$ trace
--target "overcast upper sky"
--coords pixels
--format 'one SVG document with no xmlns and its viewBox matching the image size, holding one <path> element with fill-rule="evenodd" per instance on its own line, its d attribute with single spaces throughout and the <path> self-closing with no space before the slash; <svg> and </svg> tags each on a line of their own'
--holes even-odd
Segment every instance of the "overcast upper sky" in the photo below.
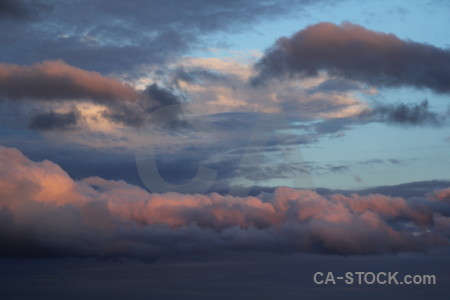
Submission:
<svg viewBox="0 0 450 300">
<path fill-rule="evenodd" d="M 445 1 L 343 1 L 322 0 L 248 1 L 180 0 L 150 1 L 0 0 L 0 237 L 2 258 L 129 258 L 152 262 L 175 257 L 207 257 L 249 252 L 262 253 L 270 261 L 278 254 L 339 255 L 398 255 L 447 249 L 450 241 L 450 123 L 450 4 Z"/>
</svg>

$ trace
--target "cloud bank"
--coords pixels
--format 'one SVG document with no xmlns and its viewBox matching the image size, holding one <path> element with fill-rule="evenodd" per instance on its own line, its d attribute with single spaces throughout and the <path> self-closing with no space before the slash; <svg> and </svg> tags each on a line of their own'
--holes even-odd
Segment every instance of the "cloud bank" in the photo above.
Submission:
<svg viewBox="0 0 450 300">
<path fill-rule="evenodd" d="M 284 187 L 277 188 L 273 193 L 262 193 L 255 197 L 235 197 L 213 193 L 206 195 L 196 195 L 172 193 L 154 194 L 122 181 L 113 181 L 95 177 L 75 181 L 57 165 L 49 161 L 33 162 L 16 149 L 0 147 L 0 240 L 2 245 L 0 255 L 4 257 L 52 257 L 65 256 L 88 257 L 134 257 L 152 261 L 166 255 L 183 255 L 235 251 L 254 251 L 280 253 L 295 252 L 333 253 L 342 255 L 361 254 L 382 254 L 428 250 L 449 245 L 450 201 L 450 189 L 437 190 L 426 197 L 415 197 L 408 199 L 377 194 L 362 196 L 355 194 L 348 196 L 341 194 L 321 195 L 311 190 L 300 190 Z"/>
<path fill-rule="evenodd" d="M 279 39 L 275 43 L 255 65 L 258 75 L 253 78 L 252 83 L 257 84 L 262 83 L 271 78 L 287 75 L 304 77 L 317 76 L 321 70 L 342 78 L 352 79 L 372 85 L 389 87 L 408 86 L 419 88 L 427 88 L 439 93 L 450 93 L 450 50 L 440 48 L 430 45 L 401 39 L 394 35 L 373 31 L 357 25 L 346 22 L 339 26 L 325 22 L 310 26 L 298 32 L 291 37 L 283 37 Z"/>
</svg>

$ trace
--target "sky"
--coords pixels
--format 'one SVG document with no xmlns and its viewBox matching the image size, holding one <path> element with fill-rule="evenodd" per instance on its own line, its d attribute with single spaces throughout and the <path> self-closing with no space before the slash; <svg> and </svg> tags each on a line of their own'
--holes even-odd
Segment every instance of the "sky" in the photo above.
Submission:
<svg viewBox="0 0 450 300">
<path fill-rule="evenodd" d="M 287 299 L 302 297 L 324 300 L 331 291 L 343 299 L 372 296 L 394 299 L 400 295 L 420 300 L 431 294 L 438 300 L 450 291 L 445 284 L 417 290 L 391 287 L 322 288 L 312 284 L 312 273 L 322 270 L 391 270 L 436 273 L 444 284 L 450 277 L 447 270 L 450 229 L 450 136 L 449 129 L 450 61 L 450 4 L 445 1 L 362 1 L 300 0 L 264 1 L 169 0 L 163 1 L 69 0 L 0 0 L 0 137 L 0 265 L 4 271 L 0 285 L 7 299 L 23 299 L 38 294 L 43 298 L 83 297 L 87 299 L 120 293 L 105 286 L 120 284 L 122 292 L 130 290 L 134 298 L 177 299 L 221 299 L 231 295 L 238 299 L 269 299 L 279 292 Z M 171 272 L 185 274 L 175 280 L 178 288 L 169 289 Z"/>
</svg>

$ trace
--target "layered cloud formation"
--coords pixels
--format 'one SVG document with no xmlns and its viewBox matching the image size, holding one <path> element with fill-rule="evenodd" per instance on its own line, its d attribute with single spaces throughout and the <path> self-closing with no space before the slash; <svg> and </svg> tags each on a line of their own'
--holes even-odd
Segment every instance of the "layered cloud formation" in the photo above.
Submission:
<svg viewBox="0 0 450 300">
<path fill-rule="evenodd" d="M 57 165 L 49 161 L 33 162 L 16 149 L 0 147 L 0 229 L 1 255 L 12 257 L 43 257 L 66 256 L 89 257 L 134 257 L 151 260 L 167 255 L 185 255 L 248 250 L 280 253 L 301 251 L 343 254 L 380 254 L 428 250 L 437 247 L 448 246 L 450 234 L 450 189 L 437 190 L 426 197 L 403 198 L 372 194 L 366 196 L 335 194 L 324 196 L 312 190 L 300 190 L 284 187 L 277 188 L 273 193 L 262 193 L 255 197 L 235 197 L 216 194 L 196 195 L 172 193 L 154 194 L 122 181 L 111 181 L 96 177 L 75 181 Z"/>
</svg>

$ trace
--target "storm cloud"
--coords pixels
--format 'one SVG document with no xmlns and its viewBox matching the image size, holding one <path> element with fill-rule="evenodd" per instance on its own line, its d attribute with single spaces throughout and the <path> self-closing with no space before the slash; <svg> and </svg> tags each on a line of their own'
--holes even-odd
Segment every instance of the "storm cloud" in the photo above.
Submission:
<svg viewBox="0 0 450 300">
<path fill-rule="evenodd" d="M 269 79 L 287 75 L 292 76 L 307 77 L 316 76 L 322 71 L 326 71 L 330 75 L 362 82 L 372 85 L 392 87 L 407 86 L 430 89 L 438 93 L 450 93 L 450 50 L 440 48 L 427 44 L 401 39 L 394 35 L 373 31 L 358 25 L 346 22 L 340 25 L 325 22 L 310 26 L 298 32 L 291 37 L 282 37 L 273 45 L 255 65 L 258 74 L 252 79 L 252 83 L 256 85 L 263 83 Z"/>
</svg>

